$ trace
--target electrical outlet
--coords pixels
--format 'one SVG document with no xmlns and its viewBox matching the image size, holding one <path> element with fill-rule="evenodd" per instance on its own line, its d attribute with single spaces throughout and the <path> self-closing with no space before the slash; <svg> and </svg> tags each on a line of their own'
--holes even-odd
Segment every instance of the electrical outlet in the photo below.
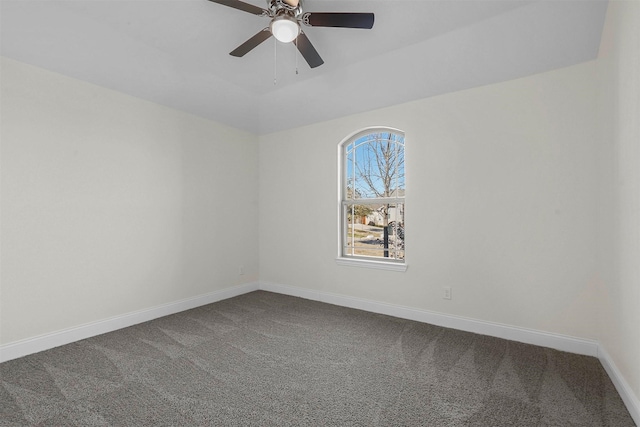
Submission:
<svg viewBox="0 0 640 427">
<path fill-rule="evenodd" d="M 443 290 L 443 299 L 447 299 L 449 300 L 452 298 L 451 293 L 451 287 L 444 287 Z"/>
<path fill-rule="evenodd" d="M 239 268 L 239 275 L 244 275 L 244 268 L 245 267 L 241 266 Z"/>
</svg>

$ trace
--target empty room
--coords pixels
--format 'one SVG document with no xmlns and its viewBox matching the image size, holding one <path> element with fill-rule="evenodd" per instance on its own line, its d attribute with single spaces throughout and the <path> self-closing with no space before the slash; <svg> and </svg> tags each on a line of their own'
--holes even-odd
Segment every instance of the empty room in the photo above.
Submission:
<svg viewBox="0 0 640 427">
<path fill-rule="evenodd" d="M 0 425 L 5 426 L 615 426 L 640 426 L 640 0 L 241 0 L 0 0 Z"/>
</svg>

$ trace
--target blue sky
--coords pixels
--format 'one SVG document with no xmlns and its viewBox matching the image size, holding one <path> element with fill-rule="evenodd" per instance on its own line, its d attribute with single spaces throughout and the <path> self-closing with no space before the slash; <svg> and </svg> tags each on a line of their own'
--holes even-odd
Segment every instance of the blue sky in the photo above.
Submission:
<svg viewBox="0 0 640 427">
<path fill-rule="evenodd" d="M 351 187 L 355 180 L 355 187 L 361 197 L 377 197 L 369 184 L 361 175 L 368 170 L 371 172 L 367 174 L 371 178 L 370 183 L 375 187 L 377 194 L 382 194 L 384 189 L 383 179 L 380 176 L 380 169 L 376 161 L 376 150 L 378 150 L 378 157 L 381 157 L 381 146 L 376 143 L 376 139 L 381 140 L 384 147 L 389 139 L 397 143 L 394 147 L 398 150 L 394 153 L 399 164 L 398 173 L 390 188 L 404 189 L 405 184 L 404 175 L 404 137 L 398 134 L 386 132 L 375 132 L 377 133 L 368 134 L 347 145 L 346 150 L 347 155 L 346 168 L 347 175 L 346 176 L 348 185 Z"/>
</svg>

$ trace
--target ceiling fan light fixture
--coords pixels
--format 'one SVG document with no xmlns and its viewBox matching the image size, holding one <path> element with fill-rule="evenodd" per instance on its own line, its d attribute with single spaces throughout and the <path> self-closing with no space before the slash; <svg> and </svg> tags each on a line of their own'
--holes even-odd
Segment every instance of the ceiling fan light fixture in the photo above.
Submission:
<svg viewBox="0 0 640 427">
<path fill-rule="evenodd" d="M 270 28 L 271 32 L 276 39 L 281 42 L 286 43 L 292 42 L 298 36 L 300 29 L 298 22 L 293 18 L 287 15 L 281 15 L 276 17 L 271 21 Z"/>
</svg>

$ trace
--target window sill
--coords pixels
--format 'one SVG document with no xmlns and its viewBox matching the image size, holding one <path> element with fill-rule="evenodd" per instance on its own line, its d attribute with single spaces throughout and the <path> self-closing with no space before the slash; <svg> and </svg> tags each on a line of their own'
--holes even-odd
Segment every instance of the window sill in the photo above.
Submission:
<svg viewBox="0 0 640 427">
<path fill-rule="evenodd" d="M 408 268 L 407 264 L 381 261 L 377 261 L 364 259 L 359 259 L 339 257 L 340 258 L 336 258 L 336 263 L 339 265 L 355 267 L 368 268 L 379 269 L 391 271 L 396 271 L 405 272 Z"/>
</svg>

